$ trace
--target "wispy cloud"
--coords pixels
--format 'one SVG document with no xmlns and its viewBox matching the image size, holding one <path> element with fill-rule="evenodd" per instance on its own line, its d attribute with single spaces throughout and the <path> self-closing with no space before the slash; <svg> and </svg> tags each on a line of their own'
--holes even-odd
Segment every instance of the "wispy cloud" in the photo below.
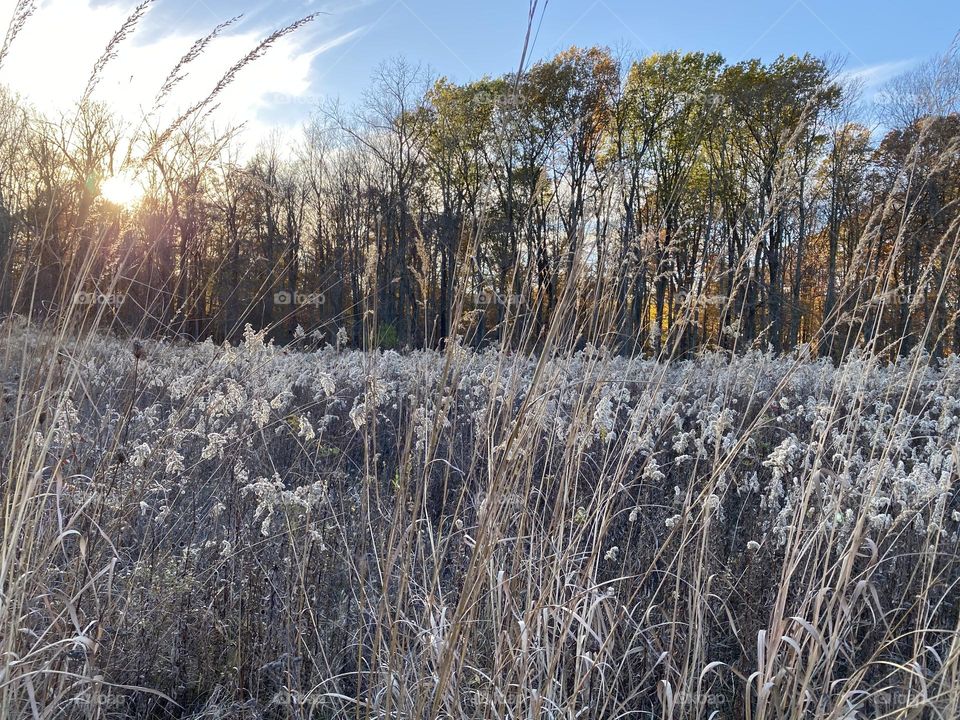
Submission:
<svg viewBox="0 0 960 720">
<path fill-rule="evenodd" d="M 318 46 L 312 49 L 309 53 L 311 57 L 315 57 L 321 54 L 339 46 L 349 41 L 355 37 L 361 34 L 366 30 L 366 26 L 361 26 L 354 29 L 336 36 L 323 42 Z"/>
<path fill-rule="evenodd" d="M 919 62 L 916 58 L 878 63 L 850 69 L 841 73 L 840 78 L 844 80 L 861 82 L 866 90 L 873 90 L 892 78 L 908 70 Z"/>
<path fill-rule="evenodd" d="M 45 0 L 14 43 L 0 73 L 0 81 L 45 112 L 67 111 L 81 97 L 91 70 L 109 40 L 136 4 L 134 0 L 104 4 L 93 0 Z M 270 125 L 298 123 L 306 113 L 311 100 L 311 62 L 318 56 L 362 33 L 362 27 L 334 35 L 321 17 L 311 29 L 282 39 L 260 60 L 244 68 L 236 81 L 219 96 L 215 119 L 220 125 L 246 123 L 248 143 L 266 135 L 270 128 L 258 116 L 270 113 Z M 170 69 L 193 42 L 211 28 L 192 29 L 173 27 L 163 33 L 138 31 L 119 48 L 118 55 L 107 67 L 93 97 L 134 122 L 153 109 L 151 104 Z M 225 71 L 274 29 L 262 21 L 258 27 L 248 20 L 239 29 L 234 28 L 211 42 L 204 55 L 188 67 L 188 74 L 158 113 L 159 118 L 172 117 L 209 92 Z M 13 0 L 0 0 L 0 25 L 11 15 Z"/>
</svg>

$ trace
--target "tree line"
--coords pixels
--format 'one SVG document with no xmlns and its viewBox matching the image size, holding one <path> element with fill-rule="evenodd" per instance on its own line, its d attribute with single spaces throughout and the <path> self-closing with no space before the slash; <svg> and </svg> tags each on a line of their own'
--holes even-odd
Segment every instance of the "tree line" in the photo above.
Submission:
<svg viewBox="0 0 960 720">
<path fill-rule="evenodd" d="M 59 119 L 45 117 L 8 91 L 0 92 L 0 313 L 91 315 L 145 333 L 236 341 L 248 323 L 282 342 L 299 339 L 387 347 L 439 347 L 454 335 L 477 346 L 495 342 L 525 350 L 541 347 L 557 324 L 579 344 L 605 345 L 622 352 L 682 356 L 704 349 L 742 350 L 757 346 L 784 353 L 799 347 L 836 359 L 857 345 L 870 344 L 894 356 L 922 347 L 936 356 L 960 349 L 960 274 L 957 207 L 960 173 L 957 61 L 936 59 L 887 84 L 877 107 L 866 106 L 854 82 L 823 60 L 809 55 L 728 64 L 718 53 L 672 52 L 633 58 L 602 48 L 572 48 L 521 71 L 457 84 L 401 59 L 383 64 L 355 107 L 324 102 L 296 136 L 275 134 L 243 158 L 239 129 L 219 131 L 202 115 L 163 132 L 142 121 L 137 127 L 89 99 Z M 123 175 L 145 187 L 138 202 L 119 206 L 101 193 L 106 180 Z"/>
</svg>

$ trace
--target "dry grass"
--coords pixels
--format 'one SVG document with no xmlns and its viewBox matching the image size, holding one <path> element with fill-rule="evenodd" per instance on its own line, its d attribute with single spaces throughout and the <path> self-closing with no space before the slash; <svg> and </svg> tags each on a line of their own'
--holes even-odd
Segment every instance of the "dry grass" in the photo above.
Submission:
<svg viewBox="0 0 960 720">
<path fill-rule="evenodd" d="M 730 360 L 716 356 L 669 365 L 589 351 L 543 359 L 451 347 L 446 355 L 325 350 L 306 354 L 265 346 L 254 333 L 241 348 L 126 341 L 93 334 L 59 338 L 12 318 L 5 325 L 3 610 L 3 712 L 8 716 L 147 717 L 152 715 L 318 717 L 705 717 L 953 716 L 957 707 L 957 542 L 956 451 L 960 420 L 960 368 L 952 359 L 936 370 L 914 359 L 884 367 L 867 354 L 835 367 L 754 353 Z"/>
</svg>

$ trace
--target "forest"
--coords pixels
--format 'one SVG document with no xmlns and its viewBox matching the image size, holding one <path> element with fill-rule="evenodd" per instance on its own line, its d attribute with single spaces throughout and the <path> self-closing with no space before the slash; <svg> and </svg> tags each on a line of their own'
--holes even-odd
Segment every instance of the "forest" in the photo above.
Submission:
<svg viewBox="0 0 960 720">
<path fill-rule="evenodd" d="M 561 305 L 571 340 L 649 356 L 682 357 L 703 349 L 805 351 L 839 361 L 850 348 L 869 345 L 888 357 L 907 355 L 916 345 L 939 357 L 960 346 L 960 266 L 956 261 L 960 71 L 956 59 L 945 55 L 892 80 L 868 103 L 855 76 L 811 54 L 728 64 L 718 53 L 672 52 L 640 57 L 599 47 L 571 48 L 519 72 L 455 83 L 401 58 L 382 64 L 357 105 L 319 102 L 309 123 L 291 137 L 278 132 L 247 149 L 241 128 L 216 129 L 206 118 L 215 96 L 167 128 L 146 117 L 134 128 L 91 100 L 61 118 L 44 117 L 7 91 L 0 98 L 0 262 L 4 263 L 0 312 L 71 314 L 147 334 L 238 341 L 247 323 L 281 343 L 346 341 L 355 347 L 441 347 L 453 335 L 477 347 L 491 342 L 530 351 L 540 348 Z M 137 187 L 136 198 L 111 199 L 109 184 L 120 177 Z"/>
</svg>

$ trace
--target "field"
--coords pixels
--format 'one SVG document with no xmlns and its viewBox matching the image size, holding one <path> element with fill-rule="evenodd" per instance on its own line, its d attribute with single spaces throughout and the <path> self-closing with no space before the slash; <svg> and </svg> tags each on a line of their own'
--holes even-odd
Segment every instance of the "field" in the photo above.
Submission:
<svg viewBox="0 0 960 720">
<path fill-rule="evenodd" d="M 957 494 L 960 360 L 931 361 L 918 351 L 890 365 L 853 352 L 842 364 L 754 352 L 733 356 L 713 352 L 672 365 L 621 357 L 593 348 L 543 358 L 450 345 L 446 351 L 362 352 L 340 347 L 278 348 L 250 329 L 239 346 L 122 340 L 95 333 L 57 335 L 14 317 L 3 322 L 3 415 L 0 431 L 4 488 L 2 577 L 6 603 L 1 635 L 7 664 L 0 686 L 3 717 L 382 718 L 751 718 L 956 717 L 960 712 L 958 609 L 960 499 Z"/>
</svg>

